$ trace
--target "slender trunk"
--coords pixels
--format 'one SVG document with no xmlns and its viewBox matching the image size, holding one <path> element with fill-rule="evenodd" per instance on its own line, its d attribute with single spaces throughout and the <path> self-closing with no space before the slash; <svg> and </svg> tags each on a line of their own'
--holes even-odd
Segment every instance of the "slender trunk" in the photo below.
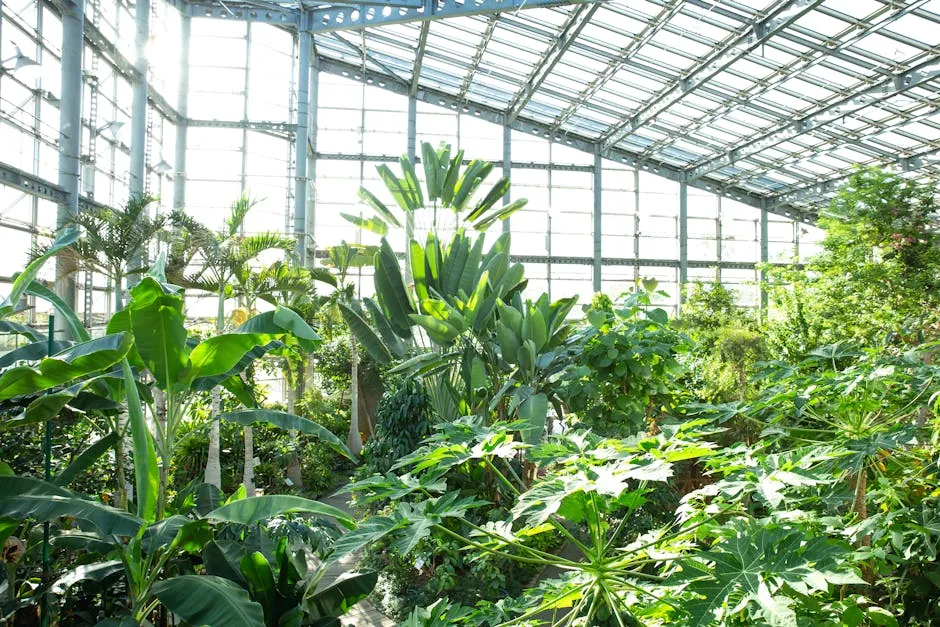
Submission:
<svg viewBox="0 0 940 627">
<path fill-rule="evenodd" d="M 287 469 L 287 477 L 294 488 L 303 489 L 302 469 L 300 461 L 299 451 L 298 434 L 296 429 L 291 429 L 289 433 L 291 445 L 291 452 Z M 299 377 L 295 374 L 290 362 L 290 358 L 285 359 L 285 370 L 287 389 L 287 411 L 291 414 L 295 414 L 297 392 L 295 387 L 296 381 Z"/>
<path fill-rule="evenodd" d="M 128 499 L 124 457 L 125 455 L 125 444 L 123 435 L 115 442 L 114 449 L 116 462 L 115 493 L 115 498 L 114 500 L 115 506 L 122 510 L 127 510 L 129 499 Z"/>
<path fill-rule="evenodd" d="M 219 387 L 214 387 L 211 392 L 211 422 L 205 474 L 205 482 L 218 488 L 222 489 L 221 474 L 219 416 L 221 412 L 221 393 Z M 220 289 L 218 296 L 218 306 L 216 326 L 216 332 L 221 333 L 224 327 L 224 289 Z"/>
<path fill-rule="evenodd" d="M 857 516 L 856 522 L 860 522 L 867 519 L 867 469 L 863 466 L 858 473 L 850 477 L 850 483 L 853 487 L 854 491 L 854 496 L 852 510 Z M 863 562 L 861 565 L 861 570 L 862 578 L 870 584 L 875 581 L 874 571 L 871 563 Z M 866 535 L 860 539 L 858 544 L 862 547 L 871 547 L 871 535 Z"/>
<path fill-rule="evenodd" d="M 243 480 L 246 490 L 246 496 L 251 497 L 256 496 L 256 488 L 254 482 L 254 463 L 253 440 L 253 429 L 250 425 L 244 426 L 244 465 Z"/>
<path fill-rule="evenodd" d="M 351 381 L 352 395 L 350 412 L 351 418 L 350 430 L 348 438 L 347 446 L 354 456 L 358 457 L 361 453 L 362 447 L 362 442 L 359 430 L 359 392 L 358 369 L 358 346 L 354 335 L 350 332 L 351 352 Z"/>
</svg>

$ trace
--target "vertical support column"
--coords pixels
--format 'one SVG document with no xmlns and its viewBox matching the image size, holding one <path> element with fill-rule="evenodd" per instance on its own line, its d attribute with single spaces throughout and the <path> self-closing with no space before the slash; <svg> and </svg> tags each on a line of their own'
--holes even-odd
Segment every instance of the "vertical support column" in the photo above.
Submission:
<svg viewBox="0 0 940 627">
<path fill-rule="evenodd" d="M 243 119 L 244 125 L 242 131 L 240 191 L 243 197 L 247 191 L 248 151 L 248 132 L 249 92 L 251 70 L 250 69 L 252 41 L 252 22 L 248 21 L 246 25 L 245 68 L 243 105 Z M 244 222 L 241 229 L 244 231 Z"/>
<path fill-rule="evenodd" d="M 640 191 L 640 172 L 638 164 L 634 169 L 634 194 L 635 200 L 634 223 L 634 245 L 633 249 L 635 262 L 634 265 L 634 283 L 638 282 L 640 278 L 639 274 L 640 242 L 640 202 L 641 198 Z"/>
<path fill-rule="evenodd" d="M 137 0 L 135 11 L 136 37 L 135 39 L 136 55 L 134 74 L 131 126 L 129 181 L 129 192 L 132 197 L 141 197 L 144 190 L 146 135 L 148 84 L 148 62 L 146 56 L 146 45 L 149 38 L 150 22 L 150 0 Z"/>
<path fill-rule="evenodd" d="M 61 101 L 60 108 L 59 155 L 59 171 L 58 184 L 66 191 L 66 201 L 57 208 L 57 227 L 61 227 L 78 213 L 81 133 L 82 129 L 81 113 L 83 92 L 82 79 L 83 34 L 85 0 L 73 0 L 62 13 Z M 67 257 L 60 254 L 56 259 L 55 292 L 73 309 L 76 305 L 76 264 Z M 62 327 L 64 331 L 64 319 L 60 316 Z"/>
<path fill-rule="evenodd" d="M 308 102 L 308 124 L 306 144 L 307 175 L 306 188 L 307 201 L 306 206 L 306 235 L 312 251 L 307 257 L 307 266 L 311 267 L 315 264 L 316 234 L 316 210 L 317 206 L 316 185 L 318 117 L 318 105 L 319 71 L 316 57 L 313 57 L 309 75 Z"/>
<path fill-rule="evenodd" d="M 593 187 L 594 196 L 593 217 L 593 288 L 595 292 L 600 292 L 602 283 L 602 157 L 599 143 L 595 149 Z"/>
<path fill-rule="evenodd" d="M 503 125 L 503 132 L 502 167 L 502 175 L 505 177 L 511 177 L 511 127 L 508 125 Z M 502 231 L 505 233 L 511 232 L 510 217 L 502 221 Z M 511 203 L 511 187 L 502 198 L 505 205 Z"/>
<path fill-rule="evenodd" d="M 768 233 L 769 229 L 769 214 L 766 208 L 762 208 L 760 218 L 760 262 L 765 265 L 769 259 Z M 761 269 L 759 274 L 760 286 L 760 309 L 762 317 L 767 316 L 768 298 L 768 294 L 765 284 L 767 278 L 765 270 Z"/>
<path fill-rule="evenodd" d="M 715 280 L 719 283 L 721 282 L 722 274 L 722 268 L 723 254 L 722 250 L 723 242 L 722 215 L 722 195 L 716 195 L 716 201 L 717 205 L 716 210 L 716 258 L 718 262 L 716 272 Z"/>
<path fill-rule="evenodd" d="M 680 182 L 679 187 L 679 208 L 678 227 L 679 249 L 679 304 L 685 302 L 685 288 L 688 278 L 688 185 L 684 182 Z"/>
<path fill-rule="evenodd" d="M 173 210 L 181 210 L 185 207 L 187 138 L 188 130 L 188 103 L 189 81 L 191 22 L 192 18 L 184 11 L 181 18 L 180 39 L 180 60 L 177 107 L 180 118 L 177 124 L 175 146 L 175 160 Z"/>
<path fill-rule="evenodd" d="M 416 156 L 416 96 L 410 95 L 408 99 L 407 128 L 407 150 L 409 159 L 414 163 Z M 410 241 L 414 238 L 414 220 L 413 215 L 409 214 L 406 217 L 406 237 L 405 252 L 407 253 Z M 410 254 L 405 254 L 405 283 L 409 285 L 412 281 L 412 271 L 410 258 Z"/>
<path fill-rule="evenodd" d="M 297 127 L 295 137 L 295 196 L 294 219 L 294 234 L 296 241 L 296 256 L 301 266 L 307 266 L 306 249 L 307 217 L 306 213 L 308 186 L 308 146 L 307 139 L 309 131 L 309 98 L 310 72 L 312 52 L 312 37 L 309 31 L 301 30 L 298 34 L 298 50 L 297 115 Z"/>
</svg>

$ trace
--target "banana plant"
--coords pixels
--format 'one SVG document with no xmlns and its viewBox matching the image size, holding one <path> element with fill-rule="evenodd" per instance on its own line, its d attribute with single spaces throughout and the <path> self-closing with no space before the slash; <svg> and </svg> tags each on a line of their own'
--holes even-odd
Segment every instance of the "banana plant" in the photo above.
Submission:
<svg viewBox="0 0 940 627">
<path fill-rule="evenodd" d="M 124 364 L 128 405 L 134 439 L 135 461 L 138 480 L 138 514 L 148 520 L 161 519 L 165 511 L 170 464 L 174 455 L 177 432 L 196 393 L 222 385 L 249 409 L 238 413 L 238 423 L 249 426 L 255 422 L 277 422 L 281 413 L 257 408 L 253 395 L 239 375 L 264 354 L 293 342 L 308 352 L 318 344 L 320 338 L 293 311 L 283 308 L 255 316 L 230 333 L 213 336 L 194 346 L 190 346 L 184 324 L 182 295 L 150 275 L 132 289 L 129 305 L 113 317 L 108 326 L 109 331 L 133 333 L 134 346 Z M 132 365 L 139 373 L 148 372 L 155 387 L 165 393 L 165 412 L 152 404 L 150 408 L 156 418 L 153 435 L 144 425 Z M 327 431 L 311 421 L 295 416 L 293 421 L 321 434 Z M 325 439 L 326 444 L 348 455 L 340 443 Z M 158 471 L 155 459 L 157 453 L 161 456 Z"/>
<path fill-rule="evenodd" d="M 510 189 L 509 177 L 502 177 L 479 198 L 477 193 L 494 168 L 494 163 L 473 159 L 463 168 L 464 152 L 459 150 L 452 156 L 452 145 L 441 143 L 436 151 L 430 143 L 424 142 L 421 148 L 421 160 L 425 176 L 423 189 L 411 159 L 406 154 L 400 158 L 401 176 L 396 175 L 386 164 L 379 165 L 376 169 L 392 198 L 404 214 L 404 221 L 375 195 L 364 187 L 359 188 L 359 198 L 374 210 L 375 215 L 368 218 L 347 214 L 340 214 L 355 225 L 384 237 L 391 227 L 401 228 L 421 210 L 431 211 L 431 232 L 437 231 L 438 210 L 451 210 L 455 216 L 458 226 L 467 222 L 480 231 L 485 231 L 496 222 L 507 218 L 527 204 L 525 198 L 497 207 Z"/>
<path fill-rule="evenodd" d="M 129 601 L 128 616 L 116 617 L 121 625 L 145 625 L 160 604 L 190 624 L 220 626 L 253 627 L 266 624 L 265 596 L 258 591 L 254 594 L 209 567 L 209 575 L 182 574 L 173 564 L 193 557 L 210 555 L 220 529 L 233 526 L 251 527 L 277 516 L 300 514 L 331 518 L 348 529 L 356 528 L 355 522 L 343 511 L 323 503 L 289 495 L 276 495 L 247 498 L 234 497 L 220 506 L 211 509 L 202 517 L 175 516 L 155 522 L 87 499 L 65 488 L 36 479 L 0 475 L 0 519 L 54 524 L 55 529 L 52 541 L 56 549 L 80 551 L 85 554 L 82 564 L 60 575 L 48 588 L 60 595 L 70 586 L 85 580 L 103 581 L 124 578 Z M 302 591 L 304 598 L 318 599 L 317 591 L 310 588 L 311 577 Z M 344 597 L 347 606 L 358 599 L 351 593 Z M 64 518 L 73 521 L 74 527 L 57 525 Z M 250 569 L 254 561 L 251 557 L 247 565 L 252 574 L 259 571 Z M 290 572 L 284 571 L 282 580 L 290 580 Z"/>
</svg>

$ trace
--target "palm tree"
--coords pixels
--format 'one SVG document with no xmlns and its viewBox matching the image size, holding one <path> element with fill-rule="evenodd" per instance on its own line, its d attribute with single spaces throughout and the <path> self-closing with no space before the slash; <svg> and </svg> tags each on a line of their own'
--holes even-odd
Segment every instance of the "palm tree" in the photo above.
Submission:
<svg viewBox="0 0 940 627">
<path fill-rule="evenodd" d="M 150 207 L 157 199 L 149 194 L 130 198 L 123 208 L 97 207 L 80 212 L 71 219 L 70 224 L 82 228 L 83 236 L 71 249 L 77 260 L 84 268 L 106 276 L 114 290 L 114 311 L 123 309 L 124 279 L 147 271 L 149 265 L 147 253 L 150 245 L 166 226 L 167 215 L 150 216 Z"/>
<path fill-rule="evenodd" d="M 245 195 L 233 203 L 223 228 L 216 232 L 181 212 L 175 212 L 173 220 L 179 231 L 170 249 L 167 278 L 184 286 L 214 293 L 217 297 L 216 332 L 223 332 L 225 325 L 225 302 L 238 294 L 239 278 L 249 276 L 252 265 L 257 264 L 264 253 L 274 251 L 290 255 L 295 245 L 293 240 L 278 233 L 266 232 L 249 235 L 242 235 L 245 218 L 257 201 Z M 204 481 L 221 489 L 221 475 L 219 421 L 221 410 L 221 393 L 217 386 L 212 392 L 212 400 L 209 447 Z M 246 448 L 244 476 L 246 489 L 251 496 L 254 492 L 253 477 L 252 429 L 248 425 L 244 429 Z M 187 270 L 194 264 L 196 271 L 187 275 Z"/>
<path fill-rule="evenodd" d="M 350 269 L 372 265 L 374 258 L 376 247 L 355 244 L 351 246 L 344 241 L 339 245 L 328 248 L 329 259 L 328 263 L 334 268 L 337 274 L 337 289 L 334 293 L 332 305 L 336 306 L 338 302 L 342 302 L 348 306 L 352 304 L 353 283 L 347 284 L 346 280 Z M 357 457 L 362 451 L 362 442 L 359 425 L 359 367 L 358 344 L 355 334 L 350 330 L 351 386 L 352 393 L 351 406 L 351 421 L 347 444 L 347 448 Z"/>
</svg>

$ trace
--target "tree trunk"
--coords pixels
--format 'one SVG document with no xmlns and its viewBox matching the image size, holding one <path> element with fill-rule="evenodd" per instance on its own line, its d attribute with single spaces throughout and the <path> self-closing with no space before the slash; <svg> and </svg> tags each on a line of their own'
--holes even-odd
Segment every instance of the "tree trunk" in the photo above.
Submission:
<svg viewBox="0 0 940 627">
<path fill-rule="evenodd" d="M 214 387 L 211 393 L 211 422 L 205 474 L 205 482 L 218 488 L 222 489 L 221 476 L 219 415 L 221 411 L 221 393 L 219 387 Z M 218 304 L 216 326 L 216 332 L 221 333 L 224 327 L 224 289 L 218 293 Z"/>
<path fill-rule="evenodd" d="M 204 481 L 220 489 L 222 488 L 221 477 L 220 446 L 220 426 L 219 415 L 221 412 L 221 396 L 219 388 L 217 387 L 211 391 L 211 419 L 207 458 Z"/>
<path fill-rule="evenodd" d="M 302 468 L 298 451 L 297 429 L 291 429 L 289 433 L 292 449 L 288 463 L 286 474 L 288 479 L 294 488 L 303 489 Z M 287 358 L 285 364 L 285 370 L 287 389 L 287 412 L 295 415 L 296 407 L 297 390 L 295 386 L 297 381 L 300 377 L 294 373 L 289 358 Z"/>
<path fill-rule="evenodd" d="M 254 462 L 253 439 L 253 428 L 247 424 L 244 428 L 244 465 L 243 480 L 246 490 L 247 497 L 254 497 L 257 493 L 254 483 Z"/>
<path fill-rule="evenodd" d="M 361 453 L 362 447 L 362 442 L 359 427 L 359 392 L 358 369 L 358 346 L 354 335 L 350 332 L 351 352 L 351 379 L 352 395 L 350 412 L 351 418 L 350 430 L 348 438 L 347 446 L 354 456 L 358 457 Z"/>
</svg>

